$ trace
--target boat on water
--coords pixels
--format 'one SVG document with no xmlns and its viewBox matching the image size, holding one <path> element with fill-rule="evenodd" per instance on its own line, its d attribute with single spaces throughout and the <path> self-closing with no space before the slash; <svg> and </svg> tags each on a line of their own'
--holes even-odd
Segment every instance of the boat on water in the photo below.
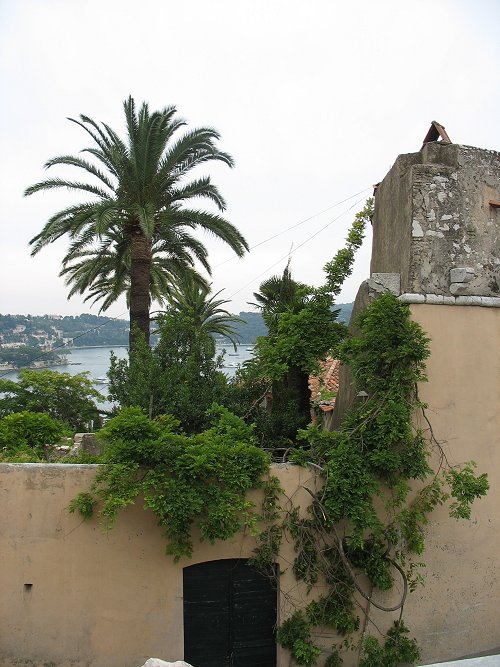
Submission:
<svg viewBox="0 0 500 667">
<path fill-rule="evenodd" d="M 93 382 L 96 384 L 108 384 L 109 382 L 108 378 L 106 376 L 103 376 L 95 378 L 94 377 Z"/>
</svg>

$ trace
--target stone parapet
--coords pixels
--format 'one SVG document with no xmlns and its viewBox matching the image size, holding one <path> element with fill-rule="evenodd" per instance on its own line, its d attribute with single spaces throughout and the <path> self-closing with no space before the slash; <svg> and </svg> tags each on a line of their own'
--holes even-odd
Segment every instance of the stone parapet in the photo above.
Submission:
<svg viewBox="0 0 500 667">
<path fill-rule="evenodd" d="M 453 296 L 433 294 L 404 293 L 398 297 L 402 302 L 410 304 L 419 304 L 424 303 L 436 305 L 478 306 L 500 308 L 500 297 L 488 297 L 475 295 L 459 296 Z"/>
</svg>

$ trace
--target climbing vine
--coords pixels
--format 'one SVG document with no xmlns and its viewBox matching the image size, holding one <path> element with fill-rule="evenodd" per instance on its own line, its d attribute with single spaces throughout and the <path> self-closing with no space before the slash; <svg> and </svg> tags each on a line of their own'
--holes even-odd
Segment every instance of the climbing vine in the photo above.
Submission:
<svg viewBox="0 0 500 667">
<path fill-rule="evenodd" d="M 187 436 L 181 431 L 179 422 L 171 416 L 164 416 L 150 421 L 139 408 L 125 408 L 102 429 L 99 436 L 105 444 L 103 463 L 89 490 L 79 494 L 70 502 L 69 511 L 78 511 L 86 519 L 92 518 L 96 506 L 104 528 L 113 528 L 118 511 L 136 502 L 142 493 L 144 507 L 153 511 L 167 541 L 166 553 L 177 559 L 192 554 L 192 531 L 195 526 L 199 528 L 201 538 L 211 542 L 228 539 L 243 529 L 256 530 L 258 515 L 254 510 L 254 504 L 246 498 L 248 490 L 265 486 L 262 480 L 269 470 L 270 456 L 255 444 L 252 428 L 220 406 L 214 406 L 210 412 L 214 426 L 198 435 Z M 273 486 L 272 478 L 266 484 Z"/>
<path fill-rule="evenodd" d="M 487 474 L 476 476 L 472 461 L 460 467 L 448 467 L 439 442 L 414 426 L 414 412 L 426 410 L 418 396 L 417 383 L 425 380 L 425 361 L 429 355 L 428 339 L 418 324 L 410 320 L 409 307 L 390 294 L 382 294 L 356 321 L 361 335 L 346 340 L 339 346 L 338 355 L 342 362 L 350 366 L 354 382 L 362 397 L 355 400 L 347 412 L 339 429 L 328 433 L 313 425 L 300 434 L 306 447 L 294 451 L 290 458 L 299 464 L 311 466 L 322 474 L 323 484 L 320 493 L 309 491 L 313 500 L 306 517 L 295 507 L 287 507 L 280 525 L 282 532 L 294 541 L 296 554 L 292 569 L 296 579 L 305 583 L 309 590 L 321 583 L 322 595 L 291 615 L 278 629 L 278 641 L 293 654 L 296 665 L 315 666 L 320 650 L 313 640 L 316 629 L 328 627 L 335 630 L 340 639 L 333 647 L 327 665 L 342 665 L 342 652 L 355 648 L 353 634 L 366 627 L 371 605 L 386 612 L 399 612 L 400 616 L 381 644 L 375 637 L 362 636 L 360 667 L 395 666 L 405 662 L 413 664 L 419 657 L 418 646 L 401 619 L 407 594 L 422 580 L 418 572 L 422 564 L 415 560 L 425 549 L 424 528 L 431 510 L 451 499 L 450 516 L 467 519 L 473 501 L 486 493 L 488 487 Z M 377 603 L 377 591 L 389 591 L 398 581 L 399 600 L 390 607 Z M 433 446 L 438 450 L 439 470 L 434 471 L 429 464 Z M 361 572 L 370 584 L 366 591 L 359 582 Z M 367 601 L 369 607 L 360 613 L 359 596 Z M 411 483 L 421 487 L 417 494 L 411 495 Z M 269 542 L 264 539 L 258 550 L 266 547 L 269 552 Z M 279 545 L 280 539 L 274 534 L 274 543 Z"/>
<path fill-rule="evenodd" d="M 290 448 L 289 461 L 314 469 L 323 478 L 320 492 L 304 487 L 313 500 L 305 513 L 283 494 L 277 479 L 269 475 L 270 457 L 258 444 L 253 426 L 218 405 L 210 411 L 213 426 L 199 434 L 186 436 L 173 416 L 161 416 L 151 421 L 137 408 L 127 408 L 109 422 L 100 435 L 105 444 L 104 463 L 90 489 L 78 495 L 69 506 L 89 519 L 97 510 L 105 528 L 113 527 L 118 511 L 144 497 L 144 507 L 154 512 L 167 540 L 166 552 L 176 559 L 192 555 L 192 530 L 197 526 L 202 540 L 226 540 L 245 528 L 258 537 L 252 563 L 272 574 L 285 538 L 293 542 L 296 557 L 291 565 L 295 579 L 305 585 L 311 600 L 305 607 L 296 610 L 278 627 L 277 642 L 290 651 L 297 665 L 315 666 L 322 650 L 314 638 L 328 627 L 339 636 L 324 664 L 328 667 L 340 667 L 346 651 L 358 651 L 360 667 L 394 667 L 419 660 L 419 649 L 402 619 L 407 596 L 422 581 L 420 557 L 425 549 L 424 529 L 431 511 L 449 501 L 451 518 L 469 518 L 472 502 L 488 491 L 487 475 L 477 475 L 473 461 L 456 468 L 449 465 L 440 443 L 435 438 L 416 387 L 425 380 L 425 364 L 429 354 L 429 340 L 419 325 L 411 320 L 409 308 L 390 293 L 380 295 L 357 319 L 358 336 L 346 338 L 331 327 L 336 343 L 335 355 L 350 368 L 358 393 L 337 430 L 328 433 L 315 424 L 298 432 L 298 446 Z M 261 357 L 269 377 L 280 378 L 292 364 L 307 372 L 327 350 L 319 347 L 317 326 L 309 337 L 311 317 L 332 324 L 331 300 L 351 268 L 355 249 L 360 245 L 372 203 L 357 216 L 345 247 L 326 267 L 326 284 L 309 295 L 305 308 L 279 316 L 276 339 L 262 344 Z M 400 615 L 381 641 L 368 634 L 371 607 Z M 399 599 L 390 605 L 380 604 L 377 592 L 398 589 Z M 248 490 L 261 488 L 263 500 L 260 509 L 247 499 Z M 415 414 L 420 410 L 427 431 L 415 427 Z M 435 453 L 439 464 L 435 471 L 429 464 Z"/>
</svg>

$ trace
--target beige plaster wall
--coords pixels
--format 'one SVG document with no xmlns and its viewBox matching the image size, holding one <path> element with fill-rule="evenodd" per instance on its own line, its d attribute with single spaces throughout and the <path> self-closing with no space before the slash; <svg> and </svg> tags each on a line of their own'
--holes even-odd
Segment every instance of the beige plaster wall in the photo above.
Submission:
<svg viewBox="0 0 500 667">
<path fill-rule="evenodd" d="M 193 559 L 174 564 L 164 553 L 164 542 L 152 516 L 137 506 L 126 510 L 111 533 L 103 534 L 96 520 L 86 523 L 65 510 L 71 498 L 88 485 L 96 471 L 94 466 L 0 464 L 0 552 L 2 556 L 0 571 L 0 667 L 139 667 L 151 656 L 174 660 L 183 658 L 183 614 L 182 567 L 219 558 L 249 557 L 254 545 L 250 535 L 239 535 L 231 541 L 213 545 L 196 543 Z M 500 309 L 468 306 L 411 305 L 412 315 L 430 335 L 432 355 L 428 362 L 428 381 L 419 388 L 435 433 L 452 465 L 475 459 L 479 472 L 488 471 L 491 488 L 487 497 L 475 503 L 470 521 L 455 522 L 442 507 L 433 514 L 427 530 L 426 585 L 409 596 L 404 617 L 422 647 L 424 664 L 500 649 L 500 524 Z M 306 509 L 312 499 L 303 487 L 316 491 L 319 480 L 313 471 L 288 465 L 274 466 L 289 501 Z M 280 617 L 308 602 L 306 591 L 295 583 L 291 569 L 294 556 L 291 545 L 285 542 L 279 564 L 281 572 Z M 384 631 L 392 619 L 371 609 L 371 620 Z M 328 648 L 336 638 L 328 631 L 319 640 Z M 280 667 L 292 664 L 286 652 L 278 654 Z M 356 664 L 353 653 L 344 667 Z M 377 635 L 376 626 L 368 623 L 368 630 Z M 377 593 L 381 603 L 390 601 Z"/>
<path fill-rule="evenodd" d="M 490 487 L 488 494 L 473 505 L 471 517 L 468 521 L 450 519 L 446 506 L 435 510 L 426 529 L 426 550 L 422 558 L 428 566 L 423 570 L 426 580 L 425 585 L 409 595 L 403 616 L 418 640 L 423 652 L 421 664 L 425 664 L 500 651 L 500 324 L 500 309 L 466 306 L 419 305 L 411 305 L 412 318 L 421 325 L 431 338 L 431 356 L 427 364 L 428 382 L 420 385 L 420 398 L 429 405 L 426 412 L 451 466 L 475 459 L 480 473 L 488 472 Z M 381 628 L 387 627 L 387 615 L 372 610 L 372 619 Z M 428 428 L 424 420 L 418 419 L 422 429 Z M 377 596 L 380 600 L 388 602 L 392 597 Z M 370 632 L 378 635 L 373 625 Z"/>
<path fill-rule="evenodd" d="M 152 515 L 138 506 L 130 507 L 120 516 L 115 529 L 104 535 L 95 519 L 83 524 L 78 516 L 69 514 L 66 509 L 71 498 L 86 488 L 96 472 L 96 466 L 41 465 L 37 464 L 1 464 L 0 469 L 0 552 L 2 556 L 0 571 L 0 666 L 7 667 L 139 667 L 151 656 L 175 661 L 183 658 L 183 607 L 182 568 L 199 562 L 250 556 L 255 543 L 249 535 L 239 535 L 233 540 L 212 545 L 196 542 L 193 559 L 183 559 L 177 564 L 164 554 L 165 543 Z M 316 490 L 317 474 L 287 464 L 275 466 L 273 472 L 279 477 L 286 496 L 296 504 L 306 507 L 312 498 L 301 486 Z M 280 563 L 282 595 L 280 600 L 283 614 L 291 606 L 303 604 L 305 592 L 296 586 L 290 567 L 293 557 L 291 546 L 285 543 Z"/>
<path fill-rule="evenodd" d="M 431 337 L 431 356 L 427 364 L 428 381 L 420 386 L 421 399 L 428 404 L 427 413 L 437 440 L 443 442 L 443 449 L 452 465 L 475 459 L 480 473 L 488 472 L 490 489 L 486 497 L 476 502 L 469 521 L 458 521 L 449 518 L 444 507 L 435 512 L 428 527 L 427 549 L 423 557 L 428 564 L 426 585 L 409 598 L 406 615 L 423 648 L 424 663 L 473 655 L 495 649 L 500 652 L 500 354 L 500 309 L 463 306 L 411 305 L 412 316 Z"/>
</svg>

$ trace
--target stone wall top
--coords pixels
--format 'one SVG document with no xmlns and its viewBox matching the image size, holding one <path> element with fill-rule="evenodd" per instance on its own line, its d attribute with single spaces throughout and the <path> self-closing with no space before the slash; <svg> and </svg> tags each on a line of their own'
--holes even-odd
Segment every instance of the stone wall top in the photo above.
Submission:
<svg viewBox="0 0 500 667">
<path fill-rule="evenodd" d="M 401 291 L 408 294 L 437 295 L 444 297 L 500 297 L 500 208 L 489 203 L 500 201 L 500 153 L 466 146 L 437 142 L 426 145 L 419 153 L 400 156 L 378 188 L 375 200 L 374 233 L 371 269 L 372 273 L 395 273 L 401 275 Z"/>
</svg>

